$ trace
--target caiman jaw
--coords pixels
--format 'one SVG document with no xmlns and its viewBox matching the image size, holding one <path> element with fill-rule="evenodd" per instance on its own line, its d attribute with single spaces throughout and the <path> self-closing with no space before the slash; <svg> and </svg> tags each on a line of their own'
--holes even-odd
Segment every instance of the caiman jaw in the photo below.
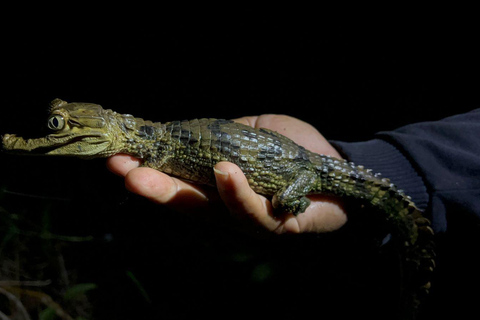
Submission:
<svg viewBox="0 0 480 320">
<path fill-rule="evenodd" d="M 4 135 L 2 140 L 4 150 L 11 151 L 17 153 L 26 153 L 34 155 L 55 155 L 88 157 L 98 153 L 108 147 L 109 141 L 101 134 L 78 135 L 52 134 L 42 138 L 24 140 L 24 138 L 9 134 Z"/>
</svg>

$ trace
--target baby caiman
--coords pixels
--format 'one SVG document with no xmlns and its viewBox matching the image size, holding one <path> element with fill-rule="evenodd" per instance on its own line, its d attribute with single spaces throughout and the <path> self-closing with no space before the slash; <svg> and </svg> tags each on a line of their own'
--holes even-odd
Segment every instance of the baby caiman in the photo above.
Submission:
<svg viewBox="0 0 480 320">
<path fill-rule="evenodd" d="M 103 109 L 100 105 L 89 103 L 68 103 L 56 98 L 52 103 L 47 124 L 52 133 L 42 138 L 28 140 L 9 134 L 3 135 L 3 146 L 4 150 L 32 154 L 70 156 L 84 158 L 108 157 L 120 153 L 124 153 L 143 159 L 142 165 L 153 168 L 168 174 L 202 184 L 215 185 L 213 166 L 220 161 L 230 161 L 239 166 L 246 176 L 251 187 L 257 193 L 271 197 L 273 206 L 277 212 L 289 212 L 296 215 L 301 213 L 310 205 L 309 194 L 326 194 L 355 199 L 382 212 L 383 220 L 387 223 L 409 274 L 406 286 L 411 303 L 415 309 L 420 299 L 430 288 L 430 275 L 435 265 L 434 260 L 433 233 L 429 222 L 406 194 L 385 178 L 352 162 L 314 153 L 297 144 L 279 133 L 263 128 L 253 128 L 230 120 L 212 119 L 198 119 L 163 123 L 153 122 Z"/>
</svg>

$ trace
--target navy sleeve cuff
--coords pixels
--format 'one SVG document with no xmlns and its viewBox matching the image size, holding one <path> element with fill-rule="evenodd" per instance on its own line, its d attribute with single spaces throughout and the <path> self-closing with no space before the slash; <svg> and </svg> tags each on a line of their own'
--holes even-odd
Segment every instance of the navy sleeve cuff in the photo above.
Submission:
<svg viewBox="0 0 480 320">
<path fill-rule="evenodd" d="M 372 172 L 381 173 L 383 177 L 389 178 L 398 188 L 404 190 L 405 194 L 410 196 L 419 209 L 426 210 L 429 202 L 429 196 L 424 182 L 405 155 L 393 145 L 381 139 L 374 139 L 363 142 L 351 142 L 329 141 L 339 152 L 344 158 L 357 164 L 373 170 Z"/>
</svg>

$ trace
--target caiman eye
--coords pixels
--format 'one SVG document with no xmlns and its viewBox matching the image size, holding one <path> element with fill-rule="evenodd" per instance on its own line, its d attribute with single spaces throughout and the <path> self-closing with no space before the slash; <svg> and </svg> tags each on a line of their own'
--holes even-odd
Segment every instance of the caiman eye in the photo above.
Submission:
<svg viewBox="0 0 480 320">
<path fill-rule="evenodd" d="M 63 129 L 65 125 L 65 122 L 64 118 L 60 115 L 54 115 L 50 117 L 48 121 L 48 128 L 52 130 L 58 131 Z"/>
</svg>

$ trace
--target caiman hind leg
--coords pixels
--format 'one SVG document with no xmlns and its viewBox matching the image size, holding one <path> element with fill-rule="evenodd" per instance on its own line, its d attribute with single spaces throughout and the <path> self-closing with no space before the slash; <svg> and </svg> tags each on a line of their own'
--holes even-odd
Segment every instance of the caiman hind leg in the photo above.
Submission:
<svg viewBox="0 0 480 320">
<path fill-rule="evenodd" d="M 306 196 L 312 189 L 315 183 L 317 176 L 314 172 L 307 170 L 301 170 L 287 183 L 287 185 L 275 193 L 272 199 L 272 204 L 275 210 L 279 212 L 288 212 L 297 215 L 305 211 L 310 204 L 310 200 Z"/>
</svg>

